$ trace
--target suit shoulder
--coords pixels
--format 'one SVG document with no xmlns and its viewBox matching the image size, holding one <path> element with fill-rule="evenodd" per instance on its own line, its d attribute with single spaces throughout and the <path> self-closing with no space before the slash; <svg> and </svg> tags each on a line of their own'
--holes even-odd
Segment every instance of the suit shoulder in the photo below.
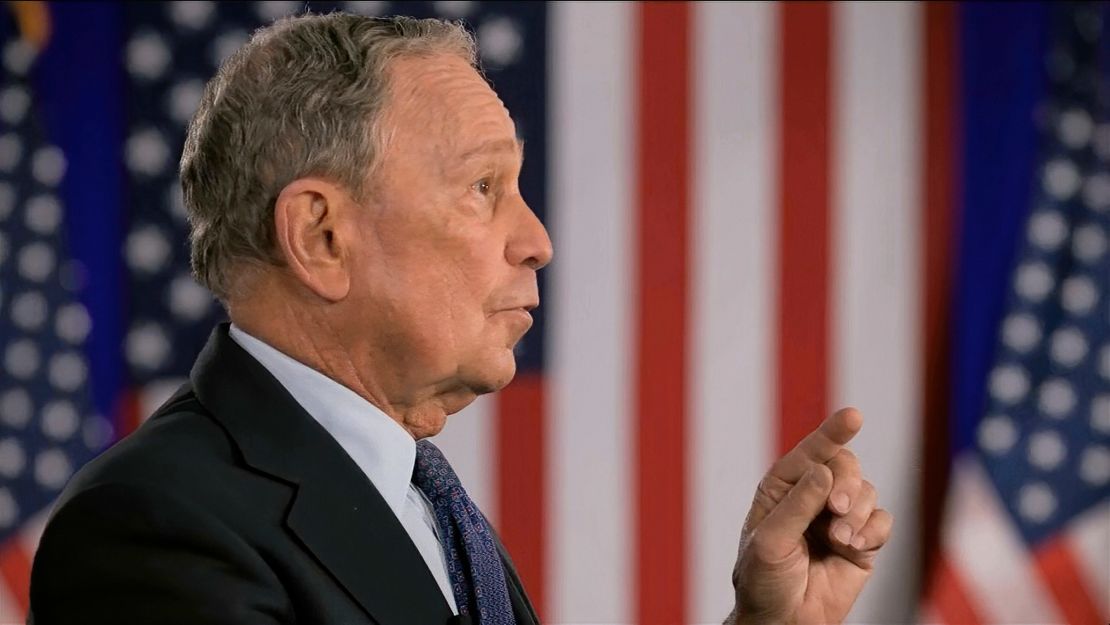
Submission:
<svg viewBox="0 0 1110 625">
<path fill-rule="evenodd" d="M 243 472 L 244 468 L 234 442 L 211 414 L 198 400 L 187 383 L 135 431 L 119 441 L 81 468 L 69 482 L 58 501 L 57 508 L 76 495 L 102 485 L 111 484 L 168 490 L 186 496 L 191 492 L 212 488 L 233 479 L 234 474 Z"/>
</svg>

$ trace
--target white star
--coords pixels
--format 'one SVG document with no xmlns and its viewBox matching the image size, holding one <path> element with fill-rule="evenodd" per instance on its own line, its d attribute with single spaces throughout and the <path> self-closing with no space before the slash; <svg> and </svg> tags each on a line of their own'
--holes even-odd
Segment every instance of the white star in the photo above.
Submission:
<svg viewBox="0 0 1110 625">
<path fill-rule="evenodd" d="M 1110 343 L 1101 348 L 1099 357 L 1100 361 L 1099 368 L 1101 377 L 1106 380 L 1110 380 Z"/>
<path fill-rule="evenodd" d="M 73 392 L 85 383 L 87 375 L 87 368 L 83 359 L 74 351 L 55 355 L 51 360 L 48 372 L 49 380 L 55 388 L 64 392 Z"/>
<path fill-rule="evenodd" d="M 25 245 L 18 253 L 18 265 L 20 274 L 27 280 L 42 282 L 46 280 L 54 270 L 56 260 L 53 250 L 41 241 Z"/>
<path fill-rule="evenodd" d="M 41 420 L 42 431 L 48 437 L 59 442 L 64 442 L 74 435 L 79 426 L 79 418 L 76 410 L 71 402 L 63 400 L 57 400 L 49 403 L 43 408 Z"/>
<path fill-rule="evenodd" d="M 145 370 L 155 370 L 164 364 L 169 355 L 170 345 L 165 332 L 160 326 L 154 323 L 148 322 L 136 326 L 129 331 L 126 341 L 126 352 L 128 360 L 132 365 Z"/>
<path fill-rule="evenodd" d="M 1079 149 L 1083 147 L 1090 141 L 1094 126 L 1090 116 L 1087 112 L 1081 109 L 1072 109 L 1065 112 L 1060 116 L 1057 128 L 1058 136 L 1061 142 L 1072 149 Z"/>
<path fill-rule="evenodd" d="M 36 49 L 29 43 L 21 38 L 13 40 L 6 45 L 3 51 L 3 59 L 5 67 L 13 74 L 18 75 L 25 75 L 36 56 Z"/>
<path fill-rule="evenodd" d="M 1086 448 L 1081 456 L 1079 471 L 1080 476 L 1083 481 L 1094 487 L 1103 487 L 1110 479 L 1110 451 L 1105 446 L 1093 445 Z"/>
<path fill-rule="evenodd" d="M 91 320 L 87 311 L 83 304 L 76 302 L 62 306 L 58 311 L 55 318 L 55 331 L 57 335 L 71 344 L 78 345 L 84 342 L 91 328 Z"/>
<path fill-rule="evenodd" d="M 1082 316 L 1088 314 L 1096 304 L 1099 296 L 1098 291 L 1093 281 L 1083 275 L 1073 275 L 1065 280 L 1061 288 L 1061 301 L 1064 309 L 1074 316 Z"/>
<path fill-rule="evenodd" d="M 1057 504 L 1056 499 L 1048 485 L 1038 482 L 1023 486 L 1019 491 L 1018 508 L 1020 513 L 1026 520 L 1036 523 L 1044 522 L 1054 514 Z"/>
<path fill-rule="evenodd" d="M 1017 431 L 1010 417 L 1003 415 L 992 415 L 983 419 L 978 428 L 978 438 L 980 447 L 990 453 L 999 455 L 1008 452 L 1017 441 Z"/>
<path fill-rule="evenodd" d="M 196 321 L 203 318 L 212 309 L 213 297 L 205 288 L 201 286 L 188 274 L 181 274 L 174 279 L 169 288 L 169 302 L 170 308 L 175 315 L 187 321 Z"/>
<path fill-rule="evenodd" d="M 1049 471 L 1059 466 L 1066 456 L 1066 448 L 1059 434 L 1050 430 L 1034 433 L 1030 438 L 1028 445 L 1028 454 L 1029 462 L 1042 470 Z"/>
<path fill-rule="evenodd" d="M 290 15 L 296 14 L 304 4 L 296 1 L 268 0 L 256 2 L 254 4 L 256 14 L 264 21 L 269 22 Z"/>
<path fill-rule="evenodd" d="M 128 263 L 132 269 L 149 274 L 155 273 L 163 268 L 168 261 L 171 251 L 170 246 L 160 228 L 152 225 L 146 225 L 133 230 L 128 237 L 126 245 L 126 254 Z"/>
<path fill-rule="evenodd" d="M 98 415 L 92 415 L 85 418 L 82 427 L 82 439 L 86 447 L 91 450 L 98 451 L 102 449 L 111 441 L 114 434 L 114 430 L 111 424 L 105 419 Z"/>
<path fill-rule="evenodd" d="M 449 18 L 461 18 L 466 16 L 471 13 L 474 7 L 474 2 L 467 0 L 441 0 L 433 3 L 433 7 L 437 15 Z"/>
<path fill-rule="evenodd" d="M 18 86 L 11 86 L 4 89 L 0 94 L 0 119 L 14 126 L 20 123 L 23 119 L 30 105 L 30 97 L 26 90 Z"/>
<path fill-rule="evenodd" d="M 170 150 L 164 137 L 158 129 L 148 128 L 135 133 L 128 139 L 126 147 L 127 161 L 128 168 L 134 172 L 150 176 L 161 174 L 166 170 L 170 154 Z"/>
<path fill-rule="evenodd" d="M 382 14 L 385 10 L 388 4 L 386 1 L 362 0 L 360 1 L 348 1 L 344 3 L 345 10 L 351 13 L 368 16 L 377 16 Z"/>
<path fill-rule="evenodd" d="M 1042 383 L 1039 392 L 1039 408 L 1041 412 L 1053 418 L 1062 419 L 1068 416 L 1076 404 L 1076 396 L 1072 385 L 1066 380 L 1062 378 L 1052 378 Z"/>
<path fill-rule="evenodd" d="M 209 50 L 210 59 L 214 65 L 219 66 L 229 57 L 247 42 L 249 38 L 246 32 L 239 30 L 234 30 L 226 32 L 213 41 Z"/>
<path fill-rule="evenodd" d="M 9 427 L 18 429 L 24 427 L 31 417 L 34 408 L 29 393 L 22 388 L 12 388 L 0 395 L 0 420 Z"/>
<path fill-rule="evenodd" d="M 1084 184 L 1083 193 L 1083 201 L 1090 209 L 1100 212 L 1105 212 L 1110 206 L 1110 174 L 1104 173 L 1100 173 L 1089 176 Z"/>
<path fill-rule="evenodd" d="M 16 200 L 15 193 L 11 186 L 11 184 L 5 181 L 0 181 L 0 221 L 6 220 L 14 208 Z"/>
<path fill-rule="evenodd" d="M 1060 211 L 1051 209 L 1043 209 L 1034 214 L 1029 223 L 1029 237 L 1032 242 L 1045 251 L 1055 251 L 1068 236 L 1068 226 Z"/>
<path fill-rule="evenodd" d="M 1003 341 L 1009 348 L 1022 353 L 1029 351 L 1038 343 L 1041 337 L 1041 330 L 1037 319 L 1032 315 L 1025 313 L 1015 313 L 1008 316 L 1003 325 Z"/>
<path fill-rule="evenodd" d="M 1098 125 L 1094 132 L 1094 150 L 1097 156 L 1104 161 L 1110 161 L 1110 123 L 1103 123 Z"/>
<path fill-rule="evenodd" d="M 32 160 L 32 176 L 40 183 L 48 187 L 54 187 L 59 183 L 64 175 L 66 167 L 66 162 L 63 152 L 57 146 L 48 146 L 37 149 Z"/>
<path fill-rule="evenodd" d="M 1055 280 L 1051 271 L 1043 262 L 1031 261 L 1023 264 L 1018 270 L 1016 276 L 1016 289 L 1019 295 L 1027 300 L 1036 303 L 1041 301 L 1051 292 L 1055 285 Z"/>
<path fill-rule="evenodd" d="M 202 28 L 208 24 L 214 12 L 215 8 L 212 2 L 199 0 L 191 0 L 187 1 L 179 0 L 168 4 L 172 20 L 181 26 L 196 30 Z"/>
<path fill-rule="evenodd" d="M 1073 236 L 1073 255 L 1080 260 L 1087 263 L 1096 263 L 1107 250 L 1107 237 L 1101 226 L 1092 223 L 1077 228 Z"/>
<path fill-rule="evenodd" d="M 512 19 L 505 17 L 495 17 L 485 21 L 478 27 L 477 36 L 482 60 L 495 66 L 506 66 L 516 61 L 521 53 L 523 42 L 519 26 Z"/>
<path fill-rule="evenodd" d="M 1086 355 L 1088 348 L 1087 342 L 1084 336 L 1077 328 L 1068 327 L 1059 329 L 1053 333 L 1051 340 L 1050 351 L 1053 361 L 1064 367 L 1073 367 L 1079 364 Z"/>
<path fill-rule="evenodd" d="M 162 36 L 151 31 L 134 36 L 129 42 L 127 52 L 127 59 L 128 69 L 133 75 L 150 80 L 158 78 L 165 72 L 170 62 L 170 52 Z"/>
<path fill-rule="evenodd" d="M 47 236 L 55 232 L 61 220 L 62 214 L 60 204 L 54 195 L 42 194 L 32 198 L 26 203 L 25 224 L 33 231 L 41 235 Z"/>
<path fill-rule="evenodd" d="M 22 472 L 26 462 L 24 450 L 17 439 L 13 437 L 8 437 L 0 441 L 0 474 L 6 478 L 13 479 L 19 476 Z"/>
<path fill-rule="evenodd" d="M 13 526 L 19 518 L 19 508 L 7 487 L 0 487 L 0 528 L 5 528 Z"/>
<path fill-rule="evenodd" d="M 177 82 L 170 90 L 167 97 L 167 109 L 171 118 L 183 124 L 187 123 L 196 111 L 203 95 L 204 83 L 197 79 L 188 79 Z"/>
<path fill-rule="evenodd" d="M 34 473 L 36 482 L 43 487 L 53 490 L 59 490 L 69 478 L 72 473 L 72 466 L 66 453 L 58 448 L 40 452 L 35 459 Z"/>
<path fill-rule="evenodd" d="M 996 368 L 991 375 L 990 388 L 992 396 L 998 401 L 1005 404 L 1013 404 L 1022 400 L 1028 392 L 1029 383 L 1027 373 L 1019 365 L 1004 365 Z"/>
<path fill-rule="evenodd" d="M 188 213 L 185 205 L 182 187 L 178 178 L 173 183 L 167 186 L 165 202 L 169 209 L 170 214 L 181 223 L 186 222 Z"/>
<path fill-rule="evenodd" d="M 1093 398 L 1091 404 L 1091 409 L 1090 422 L 1092 429 L 1099 433 L 1106 435 L 1110 435 L 1110 394 L 1103 394 Z"/>
<path fill-rule="evenodd" d="M 1075 164 L 1071 160 L 1064 158 L 1056 158 L 1047 163 L 1043 177 L 1043 186 L 1048 194 L 1058 200 L 1067 200 L 1077 192 L 1082 181 Z"/>
<path fill-rule="evenodd" d="M 4 358 L 4 367 L 13 378 L 24 380 L 31 378 L 39 368 L 41 360 L 38 348 L 32 340 L 24 338 L 11 342 L 5 351 Z"/>
<path fill-rule="evenodd" d="M 12 299 L 11 318 L 16 326 L 28 332 L 32 332 L 42 326 L 47 314 L 47 301 L 39 291 L 27 291 L 17 295 Z"/>
<path fill-rule="evenodd" d="M 0 136 L 0 171 L 8 172 L 12 172 L 19 162 L 22 157 L 23 151 L 23 146 L 21 141 L 17 135 L 11 133 Z"/>
</svg>

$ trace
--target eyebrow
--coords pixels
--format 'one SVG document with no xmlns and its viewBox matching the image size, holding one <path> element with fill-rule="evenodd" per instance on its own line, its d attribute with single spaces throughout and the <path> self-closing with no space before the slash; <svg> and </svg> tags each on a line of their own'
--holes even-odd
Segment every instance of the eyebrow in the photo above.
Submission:
<svg viewBox="0 0 1110 625">
<path fill-rule="evenodd" d="M 460 160 L 469 160 L 480 155 L 505 151 L 514 151 L 520 155 L 522 162 L 524 157 L 524 141 L 519 138 L 515 138 L 515 140 L 501 139 L 492 140 L 485 142 L 478 146 L 465 152 L 460 155 Z"/>
</svg>

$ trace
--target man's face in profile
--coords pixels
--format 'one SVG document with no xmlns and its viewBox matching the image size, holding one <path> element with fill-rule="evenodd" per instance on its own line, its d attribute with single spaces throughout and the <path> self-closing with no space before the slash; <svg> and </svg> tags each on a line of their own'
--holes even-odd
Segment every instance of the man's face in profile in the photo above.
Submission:
<svg viewBox="0 0 1110 625">
<path fill-rule="evenodd" d="M 510 114 L 487 83 L 462 58 L 444 55 L 423 58 L 402 58 L 390 66 L 390 94 L 380 122 L 384 137 L 384 148 L 366 209 L 359 212 L 359 246 L 353 251 L 350 323 L 358 325 L 361 311 L 374 311 L 375 327 L 366 326 L 366 333 L 380 333 L 373 339 L 400 370 L 418 372 L 419 383 L 435 385 L 439 392 L 470 394 L 493 391 L 506 385 L 516 372 L 512 349 L 533 323 L 527 311 L 538 304 L 536 270 L 550 261 L 552 250 L 546 231 L 519 193 L 518 180 L 523 155 Z"/>
</svg>

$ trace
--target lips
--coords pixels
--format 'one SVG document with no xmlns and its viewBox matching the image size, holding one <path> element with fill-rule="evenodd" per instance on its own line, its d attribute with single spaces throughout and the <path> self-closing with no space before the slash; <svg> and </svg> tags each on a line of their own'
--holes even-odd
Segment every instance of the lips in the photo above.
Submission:
<svg viewBox="0 0 1110 625">
<path fill-rule="evenodd" d="M 512 308 L 500 311 L 498 314 L 502 314 L 519 319 L 529 327 L 533 324 L 533 319 L 530 313 L 526 307 L 518 307 L 516 308 Z M 535 308 L 533 306 L 527 308 Z"/>
<path fill-rule="evenodd" d="M 522 312 L 529 313 L 533 310 L 538 307 L 538 302 L 534 301 L 521 304 L 509 305 L 498 309 L 497 312 L 521 311 Z"/>
</svg>

